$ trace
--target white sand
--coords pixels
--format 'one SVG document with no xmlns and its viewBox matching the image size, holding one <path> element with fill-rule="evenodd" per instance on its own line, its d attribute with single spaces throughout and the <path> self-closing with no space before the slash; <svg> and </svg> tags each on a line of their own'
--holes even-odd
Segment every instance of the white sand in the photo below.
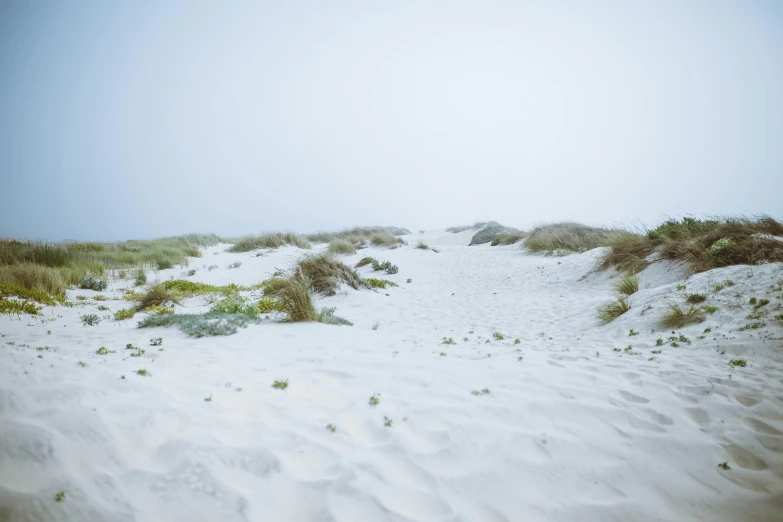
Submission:
<svg viewBox="0 0 783 522">
<path fill-rule="evenodd" d="M 345 259 L 351 264 L 366 255 L 393 261 L 401 270 L 390 278 L 401 286 L 382 291 L 344 289 L 336 296 L 319 300 L 356 325 L 283 324 L 269 320 L 226 337 L 191 339 L 175 328 L 136 329 L 136 321 L 105 319 L 96 327 L 83 326 L 77 316 L 97 312 L 94 300 L 73 308 L 45 307 L 46 324 L 31 318 L 0 317 L 0 518 L 6 521 L 605 521 L 783 521 L 783 326 L 771 318 L 781 301 L 769 286 L 783 278 L 783 266 L 731 267 L 684 278 L 682 267 L 655 264 L 641 275 L 643 289 L 630 299 L 634 309 L 607 326 L 596 323 L 596 308 L 612 296 L 613 273 L 591 271 L 601 251 L 558 258 L 532 255 L 516 247 L 467 247 L 472 231 L 452 235 L 442 231 L 408 236 L 409 246 L 393 250 L 367 249 Z M 190 265 L 199 269 L 191 280 L 217 284 L 258 282 L 305 252 L 286 247 L 262 256 L 224 253 L 225 245 L 209 249 Z M 684 301 L 676 284 L 687 284 L 687 292 L 706 292 L 719 311 L 702 323 L 677 330 L 692 340 L 690 345 L 655 347 L 656 339 L 672 332 L 650 332 L 668 304 Z M 744 331 L 751 296 L 771 299 L 766 328 Z M 203 297 L 186 300 L 177 312 L 207 310 Z M 151 275 L 151 279 L 182 278 L 182 266 Z M 133 282 L 116 280 L 104 295 L 115 297 Z M 710 288 L 726 278 L 737 284 L 716 294 Z M 147 350 L 143 357 L 129 357 L 128 342 Z M 441 253 L 413 249 L 420 237 Z M 277 378 L 290 380 L 285 392 L 270 387 Z M 729 368 L 732 358 L 747 358 L 747 368 Z M 148 344 L 150 337 L 163 337 L 163 352 Z M 130 303 L 112 299 L 104 303 L 114 311 Z M 96 292 L 72 290 L 70 300 Z M 64 490 L 67 498 L 55 503 L 54 493 Z M 117 353 L 95 355 L 101 345 Z M 150 372 L 146 378 L 133 373 L 142 367 Z M 376 407 L 367 402 L 374 393 L 380 401 Z M 634 354 L 613 351 L 630 345 Z M 219 264 L 211 273 L 200 266 Z M 239 259 L 241 268 L 225 269 Z M 440 343 L 451 336 L 457 345 Z"/>
</svg>

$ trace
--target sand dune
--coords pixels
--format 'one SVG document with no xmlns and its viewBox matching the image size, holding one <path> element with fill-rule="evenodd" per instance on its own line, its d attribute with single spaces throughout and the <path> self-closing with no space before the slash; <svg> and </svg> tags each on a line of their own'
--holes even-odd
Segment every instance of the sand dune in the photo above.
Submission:
<svg viewBox="0 0 783 522">
<path fill-rule="evenodd" d="M 407 236 L 410 245 L 393 250 L 368 248 L 344 259 L 352 264 L 365 255 L 391 260 L 401 270 L 388 278 L 400 286 L 377 291 L 344 289 L 318 301 L 354 323 L 353 327 L 313 323 L 285 324 L 270 319 L 226 337 L 191 338 L 174 328 L 137 329 L 136 322 L 107 319 L 90 328 L 78 318 L 103 303 L 114 311 L 129 305 L 121 299 L 44 308 L 45 324 L 34 318 L 0 316 L 0 521 L 568 521 L 783 521 L 783 323 L 768 316 L 765 327 L 740 330 L 753 310 L 749 297 L 768 298 L 770 310 L 783 302 L 772 287 L 783 278 L 783 265 L 733 266 L 688 276 L 683 266 L 656 262 L 639 275 L 640 291 L 630 297 L 631 310 L 605 326 L 596 321 L 596 309 L 612 297 L 616 273 L 594 271 L 602 249 L 561 257 L 532 255 L 517 246 L 468 246 L 472 232 L 433 231 Z M 200 270 L 190 279 L 212 284 L 252 284 L 291 264 L 306 251 L 287 246 L 261 255 L 227 253 L 221 244 L 192 259 L 191 267 L 218 264 L 216 271 Z M 701 323 L 663 332 L 656 323 L 670 304 L 684 302 L 679 285 L 703 294 L 718 310 Z M 178 312 L 207 310 L 206 299 L 200 296 L 184 301 Z M 115 298 L 133 282 L 117 279 L 103 295 Z M 182 267 L 159 271 L 152 279 L 182 278 Z M 146 349 L 142 357 L 131 357 L 127 343 Z M 729 278 L 735 285 L 715 293 L 714 285 Z M 69 298 L 96 295 L 90 290 L 70 290 Z M 419 238 L 440 252 L 413 248 Z M 730 367 L 730 359 L 746 359 L 747 367 Z M 273 381 L 288 379 L 286 390 L 272 388 Z M 152 337 L 163 337 L 162 346 L 149 346 Z M 95 354 L 102 345 L 114 353 Z"/>
</svg>

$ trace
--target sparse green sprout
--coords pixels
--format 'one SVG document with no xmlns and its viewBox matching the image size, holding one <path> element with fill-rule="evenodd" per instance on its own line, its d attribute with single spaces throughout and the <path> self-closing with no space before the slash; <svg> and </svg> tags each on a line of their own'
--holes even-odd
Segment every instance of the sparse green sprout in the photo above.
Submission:
<svg viewBox="0 0 783 522">
<path fill-rule="evenodd" d="M 108 349 L 104 347 L 100 347 L 95 353 L 98 355 L 106 355 L 110 353 L 116 353 L 116 352 L 112 350 L 108 350 Z"/>
<path fill-rule="evenodd" d="M 333 433 L 337 431 L 337 427 L 336 426 L 332 424 L 328 424 L 326 427 L 326 429 Z"/>
<path fill-rule="evenodd" d="M 615 284 L 615 288 L 619 294 L 623 294 L 627 296 L 636 293 L 639 289 L 639 284 L 637 276 L 633 274 L 626 274 Z"/>
<path fill-rule="evenodd" d="M 385 289 L 387 286 L 392 287 L 397 287 L 398 285 L 390 280 L 371 278 L 366 278 L 364 281 L 365 286 L 369 288 L 380 288 Z"/>
<path fill-rule="evenodd" d="M 732 367 L 746 367 L 747 363 L 745 359 L 733 359 L 729 361 L 729 366 Z"/>
<path fill-rule="evenodd" d="M 162 345 L 162 341 L 163 341 L 162 337 L 159 337 L 155 338 L 151 338 L 150 341 L 150 345 L 153 346 L 158 346 Z"/>
<path fill-rule="evenodd" d="M 735 283 L 731 280 L 727 280 L 725 281 L 724 282 L 725 286 L 728 287 L 734 286 Z"/>
<path fill-rule="evenodd" d="M 81 315 L 80 318 L 84 325 L 93 326 L 99 324 L 100 320 L 100 318 L 95 314 L 87 314 L 85 315 Z"/>
<path fill-rule="evenodd" d="M 32 302 L 25 300 L 26 301 L 7 300 L 0 297 L 0 314 L 5 314 L 10 315 L 14 314 L 18 316 L 22 314 L 35 315 L 39 315 L 41 307 L 36 305 Z"/>
<path fill-rule="evenodd" d="M 718 307 L 710 305 L 704 305 L 703 307 L 702 305 L 702 310 L 709 314 L 714 314 L 718 309 Z"/>
<path fill-rule="evenodd" d="M 617 297 L 615 300 L 608 303 L 599 308 L 598 315 L 599 320 L 605 323 L 610 322 L 630 310 L 631 308 L 626 297 Z"/>
<path fill-rule="evenodd" d="M 444 352 L 440 352 L 440 356 L 444 357 L 448 355 Z"/>
<path fill-rule="evenodd" d="M 141 376 L 148 376 L 149 374 L 146 369 L 140 369 L 136 371 L 137 374 Z"/>
<path fill-rule="evenodd" d="M 77 364 L 81 367 L 83 368 L 87 366 L 87 363 L 81 361 L 80 360 Z"/>
<path fill-rule="evenodd" d="M 212 402 L 212 398 L 213 398 L 212 394 L 209 394 L 211 395 L 203 399 L 205 403 L 206 402 Z"/>
<path fill-rule="evenodd" d="M 194 276 L 196 274 L 196 270 L 194 269 L 190 269 L 187 273 L 188 276 Z"/>
<path fill-rule="evenodd" d="M 521 343 L 520 339 L 516 338 L 514 341 L 514 344 L 517 345 Z"/>
<path fill-rule="evenodd" d="M 488 388 L 484 388 L 481 390 L 475 390 L 471 391 L 471 394 L 475 396 L 485 395 L 490 394 L 490 390 Z"/>
<path fill-rule="evenodd" d="M 492 335 L 495 340 L 502 340 L 505 338 L 504 335 L 498 332 L 494 332 Z"/>
<path fill-rule="evenodd" d="M 613 351 L 616 352 L 621 352 L 621 349 L 619 348 L 613 348 Z"/>
<path fill-rule="evenodd" d="M 711 328 L 705 328 L 703 332 L 705 334 L 710 333 L 712 331 Z"/>
<path fill-rule="evenodd" d="M 629 336 L 634 336 L 639 335 L 639 332 L 633 329 L 630 329 L 629 332 Z"/>
<path fill-rule="evenodd" d="M 227 266 L 228 269 L 235 269 L 241 267 L 242 263 L 238 261 L 233 263 L 232 263 Z"/>
<path fill-rule="evenodd" d="M 379 400 L 376 394 L 374 394 L 370 397 L 368 402 L 371 407 L 377 406 L 379 404 Z"/>
<path fill-rule="evenodd" d="M 104 305 L 100 305 L 96 308 L 100 311 L 109 311 L 110 309 L 110 308 Z"/>
<path fill-rule="evenodd" d="M 658 338 L 656 341 L 656 346 L 662 346 L 664 342 L 662 338 Z"/>
<path fill-rule="evenodd" d="M 448 338 L 444 337 L 442 341 L 442 344 L 449 345 L 453 345 L 457 343 L 450 337 Z"/>
<path fill-rule="evenodd" d="M 758 304 L 757 303 L 757 298 L 755 297 L 751 297 L 749 300 L 749 304 L 754 305 Z"/>
<path fill-rule="evenodd" d="M 651 354 L 661 354 L 662 352 L 662 350 L 652 350 Z"/>
<path fill-rule="evenodd" d="M 146 274 L 142 271 L 136 275 L 134 283 L 135 286 L 142 286 L 146 284 L 147 282 L 147 278 Z"/>
<path fill-rule="evenodd" d="M 677 292 L 678 291 L 682 291 L 686 290 L 687 286 L 685 285 L 681 285 L 679 283 L 676 287 Z"/>
<path fill-rule="evenodd" d="M 725 288 L 725 284 L 721 283 L 719 283 L 714 286 L 714 290 L 716 293 L 719 292 Z"/>
<path fill-rule="evenodd" d="M 57 502 L 61 502 L 65 500 L 66 496 L 66 492 L 61 490 L 61 491 L 56 492 L 54 496 L 54 500 Z"/>
<path fill-rule="evenodd" d="M 285 390 L 288 386 L 288 379 L 286 379 L 281 381 L 279 380 L 275 380 L 272 386 L 272 387 L 276 389 Z"/>
<path fill-rule="evenodd" d="M 386 416 L 384 416 L 384 426 L 387 427 L 392 427 L 393 420 L 389 418 Z"/>
<path fill-rule="evenodd" d="M 770 301 L 767 299 L 760 299 L 754 307 L 754 309 L 758 310 L 758 309 L 767 305 Z"/>
<path fill-rule="evenodd" d="M 755 322 L 746 324 L 746 325 L 738 329 L 738 331 L 744 331 L 766 327 L 766 323 L 757 321 Z"/>
<path fill-rule="evenodd" d="M 706 296 L 703 294 L 688 294 L 686 297 L 686 302 L 689 304 L 698 304 L 703 302 L 706 300 Z"/>
<path fill-rule="evenodd" d="M 718 464 L 718 467 L 724 470 L 730 470 L 731 468 L 727 461 L 725 461 Z"/>
<path fill-rule="evenodd" d="M 129 355 L 132 357 L 140 357 L 146 353 L 146 351 L 142 349 L 137 349 L 137 350 Z"/>
</svg>

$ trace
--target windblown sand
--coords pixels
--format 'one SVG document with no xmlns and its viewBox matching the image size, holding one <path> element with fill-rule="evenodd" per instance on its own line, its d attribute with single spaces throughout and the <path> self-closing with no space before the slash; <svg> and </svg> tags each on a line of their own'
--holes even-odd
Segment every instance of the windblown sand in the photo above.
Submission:
<svg viewBox="0 0 783 522">
<path fill-rule="evenodd" d="M 226 337 L 191 338 L 175 328 L 138 329 L 139 318 L 117 322 L 95 307 L 127 308 L 118 289 L 133 287 L 130 280 L 112 279 L 105 303 L 93 301 L 96 291 L 69 290 L 76 307 L 44 307 L 44 319 L 0 316 L 0 521 L 221 521 L 637 521 L 782 521 L 783 513 L 783 323 L 773 319 L 783 294 L 771 288 L 783 278 L 783 264 L 729 267 L 687 277 L 683 267 L 657 262 L 640 275 L 641 290 L 631 297 L 632 310 L 606 326 L 596 322 L 596 308 L 612 298 L 617 273 L 593 271 L 601 250 L 561 257 L 533 255 L 518 247 L 468 246 L 472 231 L 455 234 L 440 231 L 407 236 L 409 245 L 394 250 L 369 248 L 343 259 L 350 264 L 367 255 L 399 265 L 399 274 L 387 276 L 362 267 L 363 276 L 393 279 L 400 287 L 376 291 L 344 288 L 335 296 L 318 300 L 355 325 L 285 324 L 273 317 Z M 190 280 L 214 284 L 259 282 L 308 252 L 290 247 L 264 253 L 228 254 L 223 244 L 190 261 L 197 272 Z M 700 324 L 665 332 L 655 324 L 671 303 L 683 304 L 685 291 L 707 293 L 707 303 L 720 308 Z M 750 322 L 750 297 L 770 299 L 763 328 L 738 330 Z M 208 310 L 204 296 L 184 300 L 178 314 Z M 183 266 L 150 274 L 150 281 L 183 278 Z M 83 326 L 78 316 L 89 312 L 107 316 L 97 326 Z M 129 357 L 128 342 L 147 351 L 142 357 Z M 737 284 L 715 293 L 714 285 L 728 278 Z M 413 248 L 421 238 L 440 253 Z M 682 335 L 689 340 L 674 347 L 668 337 Z M 273 389 L 273 381 L 288 379 L 288 389 Z M 728 366 L 731 359 L 746 359 L 746 368 Z M 163 337 L 162 346 L 149 346 L 153 337 Z M 114 353 L 96 355 L 102 345 Z M 76 294 L 92 298 L 78 303 Z"/>
</svg>

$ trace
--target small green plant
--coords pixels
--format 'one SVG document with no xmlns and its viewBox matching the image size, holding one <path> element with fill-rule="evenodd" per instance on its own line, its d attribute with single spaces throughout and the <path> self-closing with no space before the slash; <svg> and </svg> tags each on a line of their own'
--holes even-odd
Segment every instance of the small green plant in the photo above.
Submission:
<svg viewBox="0 0 783 522">
<path fill-rule="evenodd" d="M 147 278 L 146 274 L 143 269 L 144 268 L 139 268 L 135 275 L 134 284 L 136 286 L 142 286 L 146 284 L 147 282 Z"/>
<path fill-rule="evenodd" d="M 662 346 L 664 344 L 664 340 L 662 338 L 658 338 L 656 341 L 656 346 Z"/>
<path fill-rule="evenodd" d="M 738 331 L 743 331 L 759 329 L 765 327 L 766 327 L 766 323 L 757 321 L 755 322 L 746 324 L 746 325 L 738 329 Z"/>
<path fill-rule="evenodd" d="M 62 490 L 57 492 L 56 492 L 54 496 L 54 500 L 57 502 L 61 502 L 65 500 L 66 498 L 66 492 Z"/>
<path fill-rule="evenodd" d="M 383 279 L 369 278 L 364 279 L 364 284 L 369 288 L 380 288 L 385 289 L 387 286 L 392 287 L 397 287 L 398 285 L 391 281 Z"/>
<path fill-rule="evenodd" d="M 676 290 L 679 291 L 684 291 L 688 288 L 687 287 L 686 285 L 682 285 L 678 284 L 676 287 Z"/>
<path fill-rule="evenodd" d="M 232 263 L 227 266 L 228 269 L 235 269 L 241 267 L 242 263 L 238 261 L 233 263 Z"/>
<path fill-rule="evenodd" d="M 747 363 L 748 362 L 744 359 L 733 359 L 728 362 L 730 367 L 746 367 Z"/>
<path fill-rule="evenodd" d="M 106 355 L 110 353 L 116 353 L 115 351 L 111 350 L 111 351 L 104 347 L 100 347 L 95 353 L 98 355 Z"/>
<path fill-rule="evenodd" d="M 103 305 L 100 305 L 96 308 L 100 311 L 108 311 L 111 309 L 107 306 Z"/>
<path fill-rule="evenodd" d="M 84 325 L 90 326 L 94 326 L 100 323 L 100 318 L 95 314 L 87 314 L 85 315 L 81 315 L 80 318 Z"/>
<path fill-rule="evenodd" d="M 615 288 L 618 293 L 629 296 L 635 293 L 639 290 L 639 282 L 637 276 L 633 274 L 626 274 L 615 284 Z"/>
<path fill-rule="evenodd" d="M 88 274 L 88 275 L 83 276 L 78 287 L 84 289 L 89 289 L 97 291 L 102 291 L 109 287 L 108 286 L 107 282 L 104 280 L 95 279 L 94 277 Z"/>
<path fill-rule="evenodd" d="M 376 394 L 373 394 L 369 399 L 369 401 L 368 402 L 371 407 L 377 406 L 379 403 L 379 399 Z"/>
<path fill-rule="evenodd" d="M 140 369 L 136 371 L 137 374 L 141 376 L 148 376 L 149 374 L 147 370 L 145 369 Z"/>
<path fill-rule="evenodd" d="M 686 297 L 686 302 L 689 304 L 698 304 L 703 302 L 706 300 L 706 296 L 703 294 L 699 294 L 693 293 L 695 294 L 688 294 Z"/>
<path fill-rule="evenodd" d="M 727 461 L 726 461 L 719 463 L 718 466 L 721 469 L 726 470 L 730 470 L 731 468 Z"/>
<path fill-rule="evenodd" d="M 749 300 L 749 304 L 754 305 L 758 304 L 757 303 L 757 298 L 755 297 L 751 297 Z"/>
<path fill-rule="evenodd" d="M 204 402 L 212 402 L 212 399 L 213 397 L 211 393 L 210 396 L 203 398 Z"/>
<path fill-rule="evenodd" d="M 87 366 L 87 363 L 80 361 L 78 361 L 78 365 L 83 368 Z"/>
<path fill-rule="evenodd" d="M 384 426 L 387 427 L 392 427 L 393 420 L 389 418 L 386 416 L 384 416 Z"/>
<path fill-rule="evenodd" d="M 288 386 L 288 379 L 280 381 L 281 380 L 275 380 L 273 384 L 272 383 L 272 387 L 276 389 L 285 390 Z"/>
<path fill-rule="evenodd" d="M 159 338 L 151 338 L 150 341 L 150 345 L 153 346 L 158 346 L 162 345 L 162 341 L 163 341 L 162 337 L 157 337 Z"/>
<path fill-rule="evenodd" d="M 630 329 L 629 332 L 629 336 L 634 336 L 639 335 L 639 332 L 633 329 Z"/>
<path fill-rule="evenodd" d="M 142 349 L 138 349 L 129 355 L 132 357 L 140 357 L 146 353 L 146 351 Z"/>
<path fill-rule="evenodd" d="M 371 257 L 363 257 L 355 266 L 355 268 L 359 268 L 370 264 L 373 264 L 373 269 L 375 263 L 378 263 L 376 259 Z"/>
<path fill-rule="evenodd" d="M 333 433 L 337 431 L 337 427 L 336 426 L 332 424 L 328 424 L 326 427 L 327 430 Z"/>
<path fill-rule="evenodd" d="M 492 335 L 495 340 L 502 340 L 505 338 L 504 335 L 498 332 L 494 332 Z"/>
<path fill-rule="evenodd" d="M 769 304 L 770 301 L 767 299 L 761 299 L 755 304 L 754 309 L 756 309 L 757 310 Z"/>
<path fill-rule="evenodd" d="M 714 314 L 718 309 L 718 307 L 711 305 L 705 305 L 701 307 L 703 311 L 709 314 Z"/>
<path fill-rule="evenodd" d="M 457 343 L 450 337 L 448 338 L 444 337 L 442 341 L 442 344 L 449 345 L 453 345 Z"/>
<path fill-rule="evenodd" d="M 521 343 L 520 339 L 516 338 L 514 341 L 514 344 L 517 345 Z"/>
<path fill-rule="evenodd" d="M 615 300 L 608 303 L 599 308 L 598 315 L 599 320 L 605 323 L 610 322 L 630 310 L 631 307 L 626 297 L 617 297 Z"/>
<path fill-rule="evenodd" d="M 705 334 L 709 333 L 713 330 L 710 328 L 705 328 L 703 332 Z"/>
<path fill-rule="evenodd" d="M 377 321 L 371 326 L 372 330 L 377 331 L 378 329 L 380 324 L 379 321 Z"/>
<path fill-rule="evenodd" d="M 725 284 L 721 283 L 719 283 L 714 286 L 714 290 L 716 293 L 719 292 L 725 288 Z"/>
<path fill-rule="evenodd" d="M 471 391 L 471 394 L 475 396 L 485 395 L 490 394 L 490 390 L 488 388 L 484 388 L 481 390 L 475 390 Z"/>
<path fill-rule="evenodd" d="M 114 320 L 123 320 L 133 318 L 135 314 L 136 310 L 133 308 L 126 309 L 121 309 L 114 313 Z"/>
<path fill-rule="evenodd" d="M 732 239 L 723 237 L 717 240 L 707 249 L 707 255 L 712 259 L 719 262 L 723 260 L 729 259 L 736 245 L 736 244 Z"/>
<path fill-rule="evenodd" d="M 34 315 L 38 315 L 42 307 L 38 306 L 34 303 L 26 300 L 24 301 L 9 300 L 0 298 L 0 314 L 5 314 L 10 315 L 14 314 L 18 316 L 22 314 Z"/>
<path fill-rule="evenodd" d="M 735 283 L 731 280 L 727 280 L 723 282 L 726 287 L 731 287 L 735 285 Z"/>
<path fill-rule="evenodd" d="M 270 298 L 261 298 L 256 304 L 259 313 L 270 313 L 275 311 L 279 311 L 279 306 L 278 302 L 274 299 Z"/>
<path fill-rule="evenodd" d="M 662 350 L 652 350 L 651 353 L 654 354 L 661 354 L 662 352 Z"/>
</svg>

